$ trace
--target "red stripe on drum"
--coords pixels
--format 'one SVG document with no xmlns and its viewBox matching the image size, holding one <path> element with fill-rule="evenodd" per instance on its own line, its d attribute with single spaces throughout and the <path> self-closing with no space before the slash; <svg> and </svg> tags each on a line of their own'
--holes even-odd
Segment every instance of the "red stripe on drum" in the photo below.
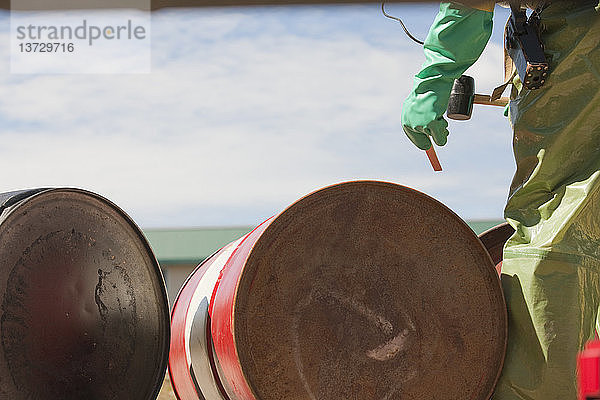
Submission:
<svg viewBox="0 0 600 400">
<path fill-rule="evenodd" d="M 276 217 L 272 217 L 261 224 L 246 236 L 235 250 L 223 269 L 215 287 L 210 304 L 211 329 L 213 338 L 216 358 L 220 366 L 221 379 L 227 393 L 232 398 L 238 400 L 257 400 L 246 379 L 241 366 L 235 342 L 233 321 L 234 307 L 238 284 L 246 260 L 258 238 Z"/>
<path fill-rule="evenodd" d="M 215 259 L 224 252 L 227 246 L 225 246 L 198 266 L 184 285 L 178 295 L 173 308 L 171 322 L 171 338 L 169 362 L 169 372 L 173 388 L 178 399 L 183 400 L 200 399 L 193 380 L 190 373 L 191 359 L 186 350 L 186 339 L 185 335 L 186 321 L 193 296 L 197 288 L 205 274 L 212 264 Z"/>
</svg>

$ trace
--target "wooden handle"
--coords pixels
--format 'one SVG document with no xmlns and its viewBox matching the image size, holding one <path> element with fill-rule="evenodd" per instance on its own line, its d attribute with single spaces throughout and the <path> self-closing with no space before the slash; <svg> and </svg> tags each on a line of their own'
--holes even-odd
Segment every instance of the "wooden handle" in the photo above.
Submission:
<svg viewBox="0 0 600 400">
<path fill-rule="evenodd" d="M 474 104 L 487 105 L 497 106 L 504 107 L 509 103 L 510 99 L 507 97 L 502 97 L 496 100 L 491 100 L 490 96 L 486 95 L 476 94 L 474 96 Z"/>
<path fill-rule="evenodd" d="M 440 163 L 434 148 L 433 145 L 427 150 L 426 149 L 426 153 L 432 166 L 433 170 L 437 172 L 442 171 L 442 167 Z"/>
</svg>

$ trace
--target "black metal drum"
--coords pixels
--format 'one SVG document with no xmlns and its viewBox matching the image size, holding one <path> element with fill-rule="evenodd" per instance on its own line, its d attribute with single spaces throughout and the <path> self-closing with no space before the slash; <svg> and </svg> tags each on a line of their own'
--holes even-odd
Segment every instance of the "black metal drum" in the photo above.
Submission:
<svg viewBox="0 0 600 400">
<path fill-rule="evenodd" d="M 161 387 L 168 359 L 169 337 L 169 312 L 164 282 L 157 262 L 142 232 L 124 212 L 111 202 L 96 194 L 76 189 L 61 188 L 57 189 L 40 189 L 0 194 L 0 399 L 22 400 L 111 399 L 155 399 Z"/>
</svg>

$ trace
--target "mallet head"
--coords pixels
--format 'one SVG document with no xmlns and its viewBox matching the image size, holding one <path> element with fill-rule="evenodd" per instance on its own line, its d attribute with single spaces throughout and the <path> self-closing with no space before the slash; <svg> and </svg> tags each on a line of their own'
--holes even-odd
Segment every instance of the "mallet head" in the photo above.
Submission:
<svg viewBox="0 0 600 400">
<path fill-rule="evenodd" d="M 447 114 L 448 118 L 456 120 L 469 120 L 471 117 L 473 108 L 475 92 L 475 82 L 473 78 L 463 74 L 461 77 L 455 80 L 449 99 L 447 110 Z"/>
</svg>

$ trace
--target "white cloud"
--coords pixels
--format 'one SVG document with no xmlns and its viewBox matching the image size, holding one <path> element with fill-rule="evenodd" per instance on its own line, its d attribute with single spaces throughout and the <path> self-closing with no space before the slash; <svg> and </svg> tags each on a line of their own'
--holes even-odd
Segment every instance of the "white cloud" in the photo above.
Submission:
<svg viewBox="0 0 600 400">
<path fill-rule="evenodd" d="M 60 185 L 84 187 L 109 197 L 145 226 L 255 223 L 306 193 L 331 183 L 357 178 L 390 179 L 428 192 L 466 217 L 499 216 L 504 197 L 496 198 L 509 181 L 507 147 L 502 144 L 502 155 L 494 154 L 509 134 L 502 117 L 481 110 L 490 117 L 453 128 L 450 144 L 439 151 L 447 172 L 433 175 L 422 152 L 415 150 L 399 129 L 400 106 L 422 61 L 421 49 L 402 37 L 398 27 L 379 15 L 377 6 L 331 8 L 181 11 L 160 12 L 153 17 L 153 74 L 144 75 L 50 75 L 28 76 L 3 74 L 1 78 L 0 116 L 4 127 L 1 133 L 0 168 L 13 173 L 3 175 L 0 191 L 39 186 Z M 498 79 L 498 56 L 490 55 L 473 69 L 483 88 L 492 87 Z M 7 60 L 7 47 L 2 45 L 2 59 Z M 7 43 L 6 34 L 1 34 L 0 43 Z M 472 163 L 487 162 L 474 170 Z"/>
</svg>

